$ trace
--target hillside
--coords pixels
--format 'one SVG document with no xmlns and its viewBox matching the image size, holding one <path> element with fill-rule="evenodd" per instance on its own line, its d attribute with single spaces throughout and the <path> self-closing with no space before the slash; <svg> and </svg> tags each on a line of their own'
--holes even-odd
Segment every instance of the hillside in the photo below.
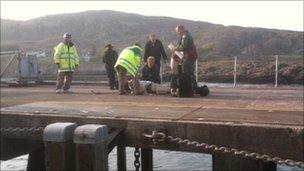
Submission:
<svg viewBox="0 0 304 171">
<path fill-rule="evenodd" d="M 222 57 L 238 55 L 242 55 L 250 57 L 262 55 L 285 54 L 285 55 L 294 54 L 301 54 L 303 51 L 303 32 L 280 30 L 257 28 L 248 28 L 232 26 L 227 27 L 222 25 L 167 17 L 155 17 L 112 11 L 88 11 L 79 13 L 52 15 L 38 18 L 26 21 L 17 21 L 1 19 L 1 51 L 19 48 L 27 50 L 45 50 L 51 53 L 53 48 L 61 39 L 62 34 L 67 31 L 72 33 L 74 41 L 81 52 L 88 52 L 97 49 L 97 53 L 105 44 L 110 43 L 115 44 L 118 50 L 135 42 L 139 42 L 144 44 L 149 33 L 154 32 L 163 42 L 165 46 L 170 42 L 177 42 L 177 36 L 174 29 L 177 24 L 182 24 L 186 26 L 193 36 L 201 58 L 204 57 L 217 56 Z"/>
</svg>

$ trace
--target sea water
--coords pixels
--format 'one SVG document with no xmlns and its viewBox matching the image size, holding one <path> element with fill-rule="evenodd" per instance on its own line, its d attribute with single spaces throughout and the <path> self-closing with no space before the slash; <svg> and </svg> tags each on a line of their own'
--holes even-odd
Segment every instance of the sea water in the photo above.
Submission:
<svg viewBox="0 0 304 171">
<path fill-rule="evenodd" d="M 153 150 L 153 169 L 156 170 L 197 170 L 208 171 L 212 170 L 212 156 L 209 154 L 196 153 L 182 152 L 163 150 Z M 1 161 L 1 171 L 21 171 L 26 170 L 28 155 L 24 155 L 10 160 L 5 161 Z M 126 150 L 127 166 L 127 170 L 135 170 L 134 163 L 134 148 L 127 147 Z M 109 170 L 117 170 L 117 154 L 116 149 L 112 149 L 114 150 L 109 154 Z M 277 168 L 278 171 L 304 171 L 304 170 L 296 167 L 288 167 L 284 165 L 278 165 Z"/>
</svg>

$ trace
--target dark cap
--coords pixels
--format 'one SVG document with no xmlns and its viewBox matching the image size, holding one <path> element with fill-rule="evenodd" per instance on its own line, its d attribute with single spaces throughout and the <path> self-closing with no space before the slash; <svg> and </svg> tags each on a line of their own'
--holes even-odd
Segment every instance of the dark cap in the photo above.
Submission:
<svg viewBox="0 0 304 171">
<path fill-rule="evenodd" d="M 177 25 L 175 29 L 176 29 L 176 31 L 179 29 L 183 29 L 184 31 L 184 26 L 182 25 Z"/>
<path fill-rule="evenodd" d="M 107 48 L 114 47 L 112 44 L 107 44 L 105 47 Z"/>
</svg>

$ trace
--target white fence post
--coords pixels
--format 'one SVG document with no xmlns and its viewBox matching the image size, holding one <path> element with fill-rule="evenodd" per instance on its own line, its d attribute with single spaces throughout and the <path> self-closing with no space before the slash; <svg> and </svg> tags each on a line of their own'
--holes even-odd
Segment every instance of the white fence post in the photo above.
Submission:
<svg viewBox="0 0 304 171">
<path fill-rule="evenodd" d="M 237 62 L 237 58 L 235 55 L 234 66 L 234 87 L 236 87 L 236 68 Z"/>
<path fill-rule="evenodd" d="M 197 59 L 195 64 L 196 70 L 196 81 L 198 84 L 198 59 Z"/>
<path fill-rule="evenodd" d="M 162 61 L 160 61 L 161 65 L 160 66 L 160 83 L 164 82 L 163 81 L 163 65 Z"/>
<path fill-rule="evenodd" d="M 275 75 L 275 87 L 279 86 L 277 85 L 278 81 L 278 55 L 274 56 L 276 57 L 276 62 L 275 66 L 276 64 Z"/>
</svg>

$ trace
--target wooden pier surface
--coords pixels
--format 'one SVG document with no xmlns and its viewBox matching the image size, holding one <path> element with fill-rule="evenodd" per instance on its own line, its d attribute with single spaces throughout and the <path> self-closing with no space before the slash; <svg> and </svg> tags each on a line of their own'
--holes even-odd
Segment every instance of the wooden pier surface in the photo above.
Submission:
<svg viewBox="0 0 304 171">
<path fill-rule="evenodd" d="M 286 125 L 303 126 L 303 89 L 299 88 L 289 89 L 271 88 L 267 89 L 231 88 L 211 88 L 211 94 L 206 97 L 196 96 L 192 98 L 175 98 L 168 95 L 144 95 L 140 96 L 126 95 L 118 95 L 117 91 L 110 90 L 106 87 L 92 86 L 74 86 L 74 94 L 55 94 L 53 87 L 47 86 L 40 86 L 38 87 L 1 88 L 1 105 L 2 111 L 31 112 L 38 114 L 45 114 L 90 116 L 121 118 L 161 119 L 176 121 L 219 122 L 248 123 L 279 125 Z M 101 93 L 97 95 L 91 94 L 90 89 Z"/>
<path fill-rule="evenodd" d="M 16 87 L 1 87 L 1 127 L 40 127 L 54 122 L 65 121 L 75 122 L 79 124 L 92 123 L 100 123 L 107 124 L 113 127 L 126 128 L 124 145 L 177 150 L 196 151 L 192 149 L 168 144 L 155 145 L 141 136 L 143 132 L 150 132 L 154 130 L 160 130 L 169 135 L 177 136 L 203 142 L 252 151 L 303 161 L 303 154 L 298 153 L 303 149 L 303 121 L 303 88 L 224 88 L 210 87 L 210 96 L 204 97 L 197 96 L 190 98 L 179 98 L 168 95 L 144 95 L 140 96 L 126 95 L 118 95 L 117 91 L 110 90 L 103 86 L 79 86 L 73 85 L 73 94 L 55 94 L 54 86 Z M 91 89 L 101 93 L 97 95 L 92 94 Z"/>
</svg>

